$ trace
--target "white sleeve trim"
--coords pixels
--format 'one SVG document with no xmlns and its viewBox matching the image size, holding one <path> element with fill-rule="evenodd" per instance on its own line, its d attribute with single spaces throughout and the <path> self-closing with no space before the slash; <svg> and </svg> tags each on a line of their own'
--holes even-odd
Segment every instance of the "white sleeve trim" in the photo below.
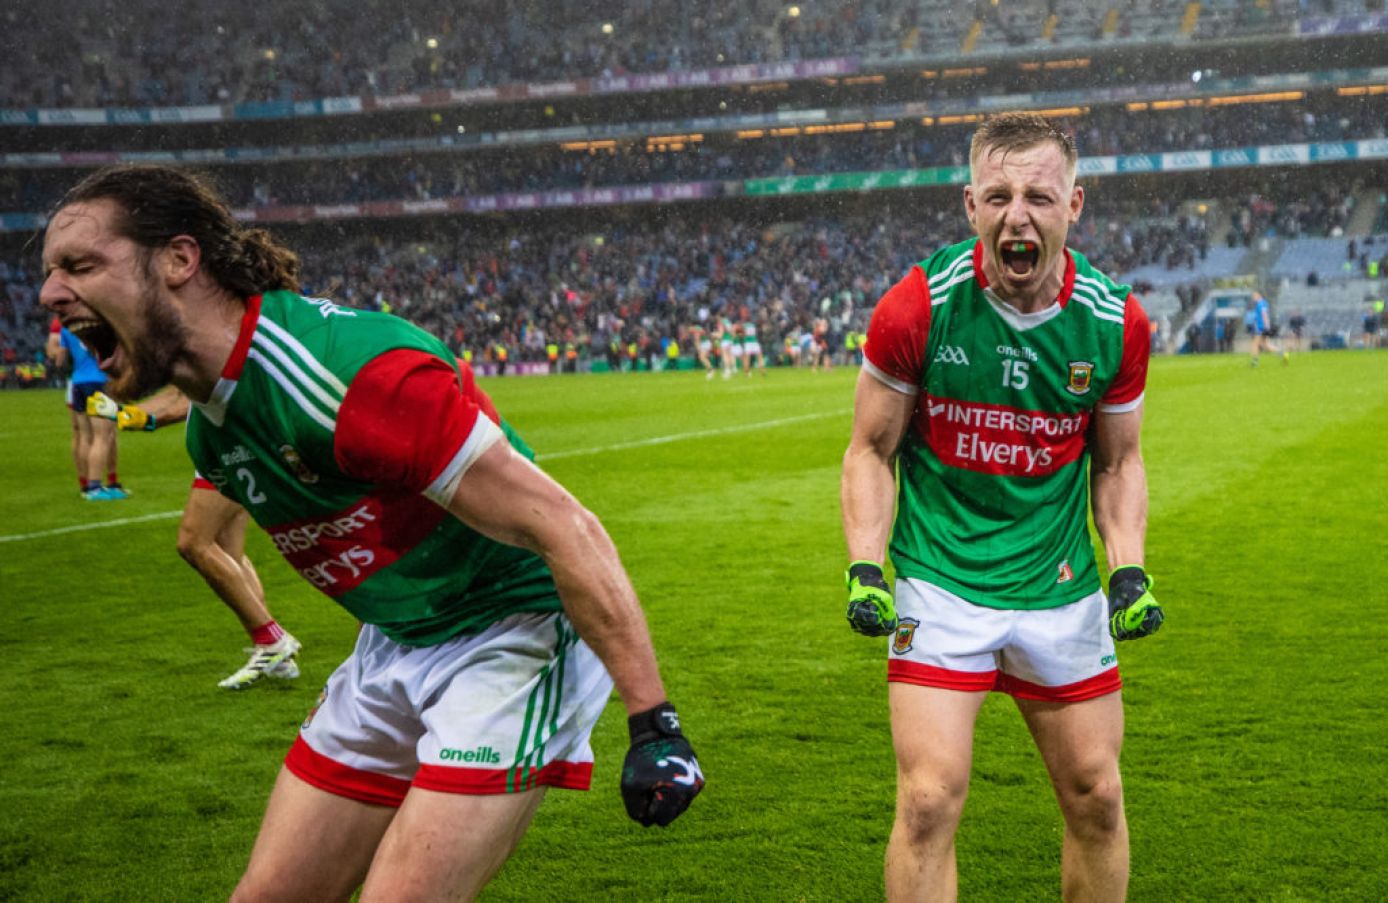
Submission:
<svg viewBox="0 0 1388 903">
<path fill-rule="evenodd" d="M 1097 410 L 1102 413 L 1127 413 L 1135 410 L 1142 404 L 1145 397 L 1145 391 L 1136 398 L 1128 402 L 1113 404 L 1109 404 L 1101 403 L 1097 406 Z"/>
<path fill-rule="evenodd" d="M 913 396 L 918 395 L 920 391 L 919 387 L 898 379 L 888 374 L 864 358 L 862 369 L 891 389 L 903 394 Z"/>
<path fill-rule="evenodd" d="M 438 504 L 445 507 L 450 503 L 462 478 L 471 465 L 496 442 L 504 439 L 503 431 L 484 414 L 479 411 L 476 422 L 467 439 L 436 478 L 423 492 L 426 497 Z"/>
</svg>

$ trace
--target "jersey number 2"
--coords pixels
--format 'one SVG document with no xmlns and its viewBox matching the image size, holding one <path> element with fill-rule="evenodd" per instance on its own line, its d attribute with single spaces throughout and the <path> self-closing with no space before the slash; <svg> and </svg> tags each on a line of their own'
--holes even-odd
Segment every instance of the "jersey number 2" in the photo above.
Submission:
<svg viewBox="0 0 1388 903">
<path fill-rule="evenodd" d="M 249 469 L 243 467 L 237 470 L 237 477 L 245 482 L 246 488 L 246 497 L 249 502 L 253 504 L 260 504 L 266 501 L 267 497 L 264 493 L 257 490 L 254 476 Z"/>
</svg>

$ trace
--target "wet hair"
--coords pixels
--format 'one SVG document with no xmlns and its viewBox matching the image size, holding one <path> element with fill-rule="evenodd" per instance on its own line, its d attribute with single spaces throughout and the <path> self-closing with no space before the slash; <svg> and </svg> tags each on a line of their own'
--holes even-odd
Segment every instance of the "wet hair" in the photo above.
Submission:
<svg viewBox="0 0 1388 903">
<path fill-rule="evenodd" d="M 980 158 L 998 151 L 1004 156 L 1015 151 L 1023 151 L 1048 142 L 1055 144 L 1061 151 L 1066 164 L 1067 177 L 1073 181 L 1078 158 L 1077 147 L 1072 137 L 1056 125 L 1051 119 L 1030 112 L 1008 112 L 987 119 L 976 131 L 971 142 L 970 159 L 971 171 L 975 169 Z"/>
<path fill-rule="evenodd" d="M 121 212 L 113 226 L 117 234 L 138 244 L 146 257 L 178 235 L 190 235 L 201 249 L 201 266 L 220 287 L 242 298 L 273 290 L 299 291 L 300 260 L 295 253 L 277 244 L 267 230 L 242 228 L 208 179 L 186 170 L 167 166 L 126 164 L 106 167 L 91 173 L 68 191 L 55 208 L 54 213 L 69 205 L 105 199 L 115 201 Z"/>
</svg>

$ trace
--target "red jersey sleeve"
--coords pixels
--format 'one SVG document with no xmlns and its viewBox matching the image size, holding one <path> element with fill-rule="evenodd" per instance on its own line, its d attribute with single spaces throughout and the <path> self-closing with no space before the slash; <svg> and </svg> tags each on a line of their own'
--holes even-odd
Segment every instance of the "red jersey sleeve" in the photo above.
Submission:
<svg viewBox="0 0 1388 903">
<path fill-rule="evenodd" d="M 921 266 L 913 266 L 905 277 L 885 293 L 876 306 L 869 324 L 864 348 L 865 368 L 885 384 L 904 393 L 913 394 L 918 392 L 924 370 L 926 349 L 930 323 L 931 305 L 927 280 Z"/>
<path fill-rule="evenodd" d="M 1125 303 L 1123 351 L 1118 373 L 1100 402 L 1099 409 L 1106 412 L 1119 413 L 1135 409 L 1143 399 L 1151 346 L 1150 324 L 1147 315 L 1135 295 L 1129 294 Z"/>
<path fill-rule="evenodd" d="M 473 371 L 470 364 L 459 358 L 455 359 L 461 378 L 461 385 L 464 396 L 474 401 L 486 416 L 495 423 L 500 424 L 500 416 L 491 399 L 478 385 Z"/>
<path fill-rule="evenodd" d="M 445 504 L 466 468 L 502 434 L 476 399 L 463 391 L 463 381 L 448 363 L 428 353 L 411 349 L 396 349 L 382 354 L 363 366 L 353 379 L 338 412 L 334 451 L 338 466 L 351 477 L 423 493 Z"/>
</svg>

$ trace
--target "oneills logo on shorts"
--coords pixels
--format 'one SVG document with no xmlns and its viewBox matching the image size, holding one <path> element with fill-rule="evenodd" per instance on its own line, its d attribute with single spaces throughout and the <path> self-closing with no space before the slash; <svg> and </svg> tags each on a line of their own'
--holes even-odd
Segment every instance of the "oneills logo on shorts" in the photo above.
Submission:
<svg viewBox="0 0 1388 903">
<path fill-rule="evenodd" d="M 279 447 L 280 456 L 288 468 L 293 471 L 298 479 L 307 486 L 318 482 L 319 476 L 308 468 L 297 451 L 290 445 L 286 444 Z"/>
<path fill-rule="evenodd" d="M 1069 361 L 1068 366 L 1068 382 L 1065 389 L 1075 395 L 1085 395 L 1090 391 L 1094 367 L 1093 362 L 1081 361 Z"/>
<path fill-rule="evenodd" d="M 920 621 L 910 618 L 901 618 L 894 634 L 892 648 L 893 654 L 902 655 L 911 650 L 913 643 L 915 630 L 919 625 Z"/>
</svg>

